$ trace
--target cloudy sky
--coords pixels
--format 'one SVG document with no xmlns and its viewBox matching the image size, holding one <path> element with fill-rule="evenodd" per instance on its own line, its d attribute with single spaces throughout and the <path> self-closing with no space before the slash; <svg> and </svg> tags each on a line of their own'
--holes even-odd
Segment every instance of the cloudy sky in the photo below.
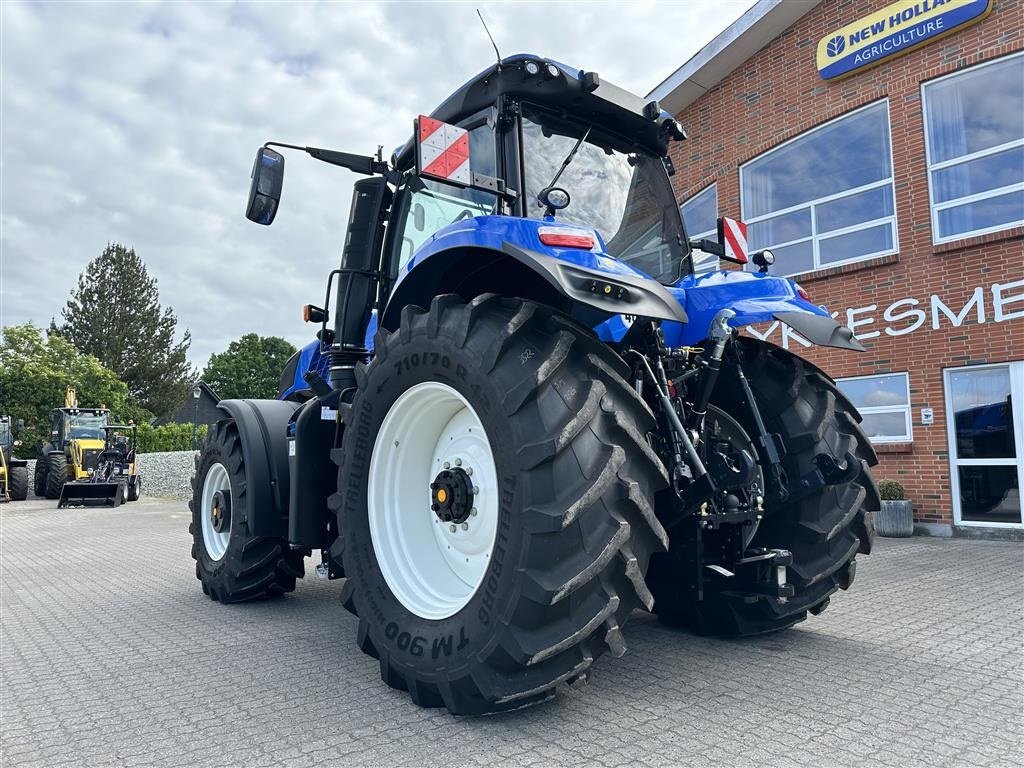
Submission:
<svg viewBox="0 0 1024 768">
<path fill-rule="evenodd" d="M 480 6 L 503 53 L 536 52 L 591 71 L 644 95 L 749 7 L 751 1 L 689 0 L 684 2 L 400 3 L 22 3 L 3 0 L 0 77 L 0 326 L 31 321 L 44 326 L 61 309 L 82 268 L 112 240 L 133 246 L 158 280 L 161 297 L 193 335 L 191 358 L 198 366 L 244 332 L 280 335 L 301 346 L 312 334 L 299 318 L 301 304 L 322 300 L 326 273 L 337 265 L 354 174 L 290 153 L 281 210 L 272 228 L 250 224 L 243 215 L 253 154 L 266 139 L 370 154 L 382 143 L 387 155 L 410 135 L 414 115 L 432 110 L 447 94 L 493 61 L 493 53 L 473 9 Z"/>
</svg>

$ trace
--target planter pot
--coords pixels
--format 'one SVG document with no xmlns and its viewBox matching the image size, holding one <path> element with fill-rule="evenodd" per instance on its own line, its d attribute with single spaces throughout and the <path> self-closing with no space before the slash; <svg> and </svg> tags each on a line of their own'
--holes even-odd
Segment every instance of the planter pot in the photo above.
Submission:
<svg viewBox="0 0 1024 768">
<path fill-rule="evenodd" d="M 908 500 L 894 501 L 882 500 L 880 509 L 877 513 L 875 519 L 875 528 L 878 535 L 885 537 L 908 537 L 913 535 L 913 525 L 912 502 Z"/>
</svg>

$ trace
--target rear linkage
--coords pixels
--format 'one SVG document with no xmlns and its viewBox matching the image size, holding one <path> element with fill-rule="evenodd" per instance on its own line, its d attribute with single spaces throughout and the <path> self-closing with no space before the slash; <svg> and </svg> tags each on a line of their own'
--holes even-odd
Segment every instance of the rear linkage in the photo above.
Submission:
<svg viewBox="0 0 1024 768">
<path fill-rule="evenodd" d="M 659 505 L 658 516 L 673 535 L 673 546 L 684 546 L 689 583 L 681 586 L 695 591 L 700 600 L 709 584 L 704 569 L 710 570 L 727 579 L 728 592 L 748 596 L 770 596 L 784 602 L 794 594 L 794 587 L 787 582 L 786 569 L 794 560 L 788 550 L 750 547 L 764 514 L 766 496 L 774 504 L 792 503 L 822 487 L 850 481 L 860 470 L 860 460 L 849 454 L 841 465 L 827 453 L 815 457 L 816 470 L 791 483 L 782 464 L 786 451 L 782 436 L 768 431 L 743 367 L 742 348 L 733 342 L 739 334 L 727 324 L 735 314 L 731 309 L 722 309 L 712 321 L 707 348 L 693 347 L 667 348 L 659 324 L 650 320 L 640 333 L 646 354 L 631 348 L 622 354 L 633 364 L 633 383 L 637 392 L 655 407 L 661 430 L 652 442 L 670 470 L 672 491 Z M 729 373 L 738 377 L 748 411 L 758 433 L 738 444 L 711 434 L 718 420 L 732 418 L 718 410 L 714 420 L 708 418 L 709 403 L 725 360 L 731 364 Z M 758 447 L 762 462 L 749 449 Z"/>
</svg>

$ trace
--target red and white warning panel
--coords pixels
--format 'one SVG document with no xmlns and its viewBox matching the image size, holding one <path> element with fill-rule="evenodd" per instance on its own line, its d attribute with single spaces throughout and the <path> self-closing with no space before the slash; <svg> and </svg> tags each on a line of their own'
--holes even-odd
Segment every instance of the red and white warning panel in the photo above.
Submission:
<svg viewBox="0 0 1024 768">
<path fill-rule="evenodd" d="M 472 179 L 470 162 L 468 130 L 444 123 L 421 114 L 418 119 L 418 151 L 420 174 L 427 176 L 464 185 L 471 185 Z"/>
<path fill-rule="evenodd" d="M 737 263 L 748 263 L 747 226 L 744 222 L 725 217 L 718 219 L 719 241 L 724 249 L 724 258 Z"/>
</svg>

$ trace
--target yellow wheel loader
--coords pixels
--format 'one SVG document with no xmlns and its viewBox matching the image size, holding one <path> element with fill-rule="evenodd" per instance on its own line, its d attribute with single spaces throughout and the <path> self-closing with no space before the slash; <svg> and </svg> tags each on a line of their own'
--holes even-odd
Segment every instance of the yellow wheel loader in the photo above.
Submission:
<svg viewBox="0 0 1024 768">
<path fill-rule="evenodd" d="M 66 482 L 61 491 L 58 507 L 93 505 L 118 506 L 127 501 L 137 501 L 141 493 L 141 480 L 136 469 L 136 427 L 132 425 L 105 425 L 102 429 L 104 433 L 103 448 L 97 458 L 95 466 L 88 469 L 87 477 Z"/>
<path fill-rule="evenodd" d="M 94 408 L 79 407 L 74 389 L 68 387 L 64 407 L 56 408 L 50 413 L 50 441 L 40 446 L 34 479 L 34 489 L 37 495 L 52 499 L 60 499 L 65 482 L 88 479 L 96 468 L 106 443 L 105 428 L 109 422 L 109 411 L 106 407 Z"/>
<path fill-rule="evenodd" d="M 11 449 L 20 445 L 21 441 L 14 438 L 23 425 L 23 420 L 13 424 L 10 416 L 0 416 L 0 502 L 25 500 L 28 494 L 29 482 L 27 460 L 13 458 Z"/>
</svg>

